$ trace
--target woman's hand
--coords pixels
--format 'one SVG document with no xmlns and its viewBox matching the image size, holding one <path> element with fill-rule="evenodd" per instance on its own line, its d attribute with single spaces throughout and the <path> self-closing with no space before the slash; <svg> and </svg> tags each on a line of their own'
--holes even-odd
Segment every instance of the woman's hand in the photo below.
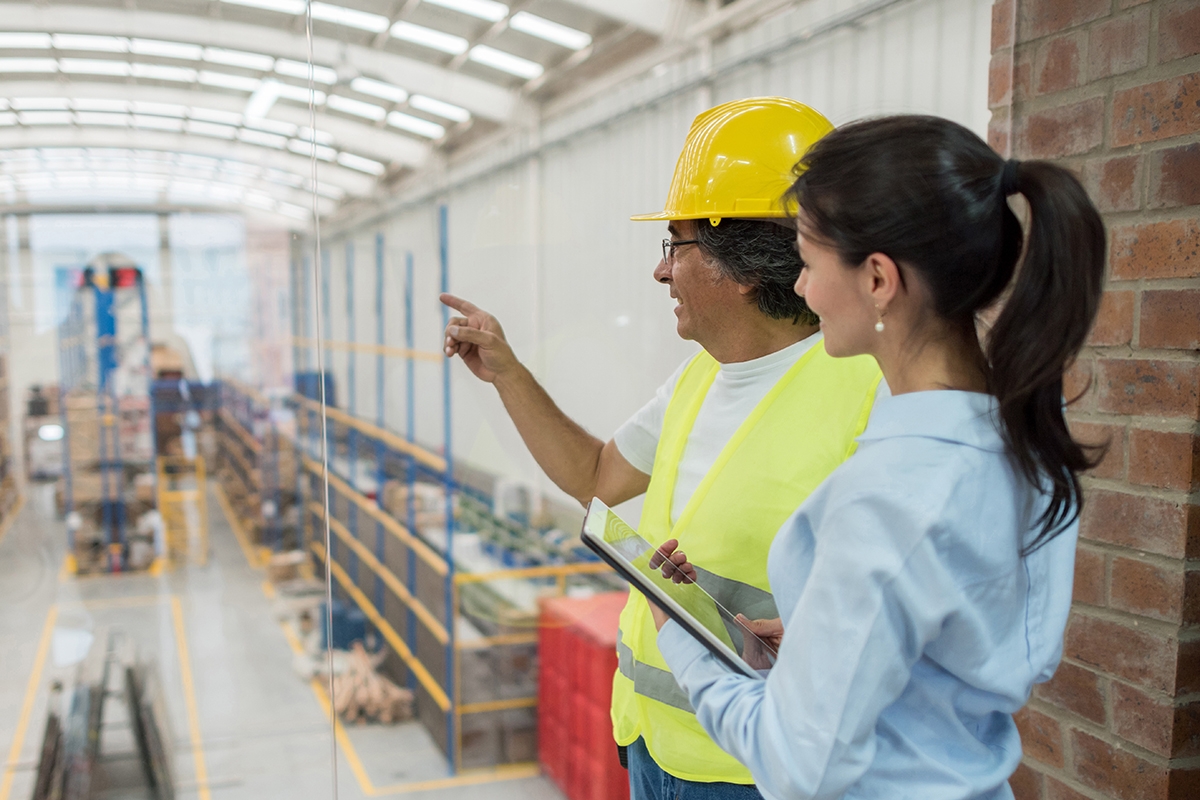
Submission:
<svg viewBox="0 0 1200 800">
<path fill-rule="evenodd" d="M 651 557 L 648 565 L 652 568 L 661 568 L 663 577 L 671 579 L 675 583 L 696 583 L 696 569 L 687 559 L 686 554 L 678 549 L 678 541 L 672 538 L 663 543 Z"/>
<path fill-rule="evenodd" d="M 751 620 L 739 613 L 735 620 L 752 635 L 744 635 L 742 658 L 754 669 L 770 669 L 780 646 L 784 631 L 781 618 Z"/>
</svg>

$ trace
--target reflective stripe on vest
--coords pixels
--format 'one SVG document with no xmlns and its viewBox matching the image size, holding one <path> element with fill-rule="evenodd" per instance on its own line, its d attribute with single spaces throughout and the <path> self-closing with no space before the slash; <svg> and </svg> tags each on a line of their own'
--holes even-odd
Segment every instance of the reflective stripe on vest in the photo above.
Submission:
<svg viewBox="0 0 1200 800">
<path fill-rule="evenodd" d="M 872 358 L 832 359 L 819 342 L 800 358 L 774 386 L 733 435 L 672 526 L 671 504 L 679 462 L 696 418 L 720 365 L 705 352 L 698 354 L 680 376 L 665 414 L 649 488 L 645 496 L 639 534 L 654 544 L 676 537 L 698 571 L 698 582 L 731 611 L 755 619 L 777 617 L 766 573 L 767 553 L 777 530 L 817 485 L 855 450 L 854 439 L 865 427 L 881 375 Z M 658 765 L 677 778 L 702 782 L 753 783 L 749 770 L 719 748 L 699 726 L 686 695 L 674 680 L 656 646 L 657 633 L 647 603 L 639 593 L 633 591 L 621 617 L 617 672 L 613 680 L 613 719 L 616 742 L 626 746 L 641 736 Z M 741 634 L 729 631 L 737 643 Z"/>
</svg>

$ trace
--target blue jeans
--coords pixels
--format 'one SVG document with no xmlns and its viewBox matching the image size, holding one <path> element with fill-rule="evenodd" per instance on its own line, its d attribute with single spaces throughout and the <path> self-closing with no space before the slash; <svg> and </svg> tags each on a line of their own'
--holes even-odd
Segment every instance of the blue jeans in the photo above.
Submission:
<svg viewBox="0 0 1200 800">
<path fill-rule="evenodd" d="M 631 794 L 631 800 L 763 800 L 755 785 L 724 783 L 703 783 L 684 780 L 671 775 L 660 768 L 650 755 L 643 740 L 639 738 L 627 747 L 628 764 Z"/>
</svg>

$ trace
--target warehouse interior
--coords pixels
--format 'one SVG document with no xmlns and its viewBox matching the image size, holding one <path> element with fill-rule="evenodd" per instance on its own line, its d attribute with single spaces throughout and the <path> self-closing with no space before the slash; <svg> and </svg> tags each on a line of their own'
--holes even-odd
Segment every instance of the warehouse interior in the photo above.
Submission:
<svg viewBox="0 0 1200 800">
<path fill-rule="evenodd" d="M 494 390 L 443 353 L 447 290 L 496 315 L 516 353 L 558 405 L 590 432 L 607 440 L 698 346 L 677 336 L 671 296 L 653 277 L 666 224 L 629 221 L 661 207 L 692 118 L 719 103 L 752 96 L 788 96 L 816 108 L 835 124 L 890 113 L 934 114 L 964 124 L 1003 152 L 1071 158 L 1111 139 L 1119 123 L 1072 117 L 1063 149 L 1019 122 L 1061 93 L 1081 106 L 1135 85 L 1200 72 L 1197 49 L 1166 58 L 1172 29 L 1199 40 L 1194 2 L 998 0 L 51 0 L 0 4 L 0 703 L 0 800 L 50 797 L 239 800 L 393 797 L 625 800 L 630 791 L 612 744 L 608 713 L 616 629 L 627 586 L 577 540 L 583 509 L 540 471 Z M 1112 699 L 1094 713 L 1038 695 L 1022 730 L 1079 729 L 1117 754 L 1088 771 L 1079 739 L 1057 739 L 1013 780 L 1019 797 L 1114 797 L 1149 764 L 1167 785 L 1191 751 L 1126 734 Z M 1190 411 L 1087 406 L 1087 425 L 1195 438 L 1196 341 L 1139 344 L 1154 311 L 1131 310 L 1148 277 L 1195 297 L 1194 255 L 1181 268 L 1125 277 L 1130 333 L 1098 341 L 1098 359 L 1146 356 L 1193 372 L 1169 385 L 1192 398 Z M 1144 544 L 1137 533 L 1083 548 L 1104 583 L 1127 551 L 1183 584 L 1197 562 Z M 1132 492 L 1195 515 L 1196 481 L 1139 482 L 1131 456 L 1096 485 L 1110 493 Z M 1166 642 L 1189 642 L 1186 615 L 1120 607 L 1115 583 L 1083 610 L 1118 625 L 1149 616 Z M 1098 67 L 1109 25 L 1142 24 L 1149 33 L 1120 70 Z M 1142 680 L 1068 647 L 1067 660 L 1113 693 Z M 1150 222 L 1196 212 L 1193 194 L 1155 204 Z M 1182 709 L 1188 686 L 1155 687 L 1154 708 Z M 1079 161 L 1089 189 L 1107 197 L 1113 177 Z M 1142 204 L 1117 199 L 1100 207 L 1131 225 Z M 1200 123 L 1192 116 L 1171 134 L 1195 150 Z M 1154 194 L 1139 166 L 1130 193 Z M 1063 63 L 1077 73 L 1066 85 L 1051 85 Z M 1191 222 L 1173 252 L 1196 246 Z M 640 500 L 617 509 L 636 525 Z M 1084 49 L 1056 51 L 1058 35 Z"/>
</svg>

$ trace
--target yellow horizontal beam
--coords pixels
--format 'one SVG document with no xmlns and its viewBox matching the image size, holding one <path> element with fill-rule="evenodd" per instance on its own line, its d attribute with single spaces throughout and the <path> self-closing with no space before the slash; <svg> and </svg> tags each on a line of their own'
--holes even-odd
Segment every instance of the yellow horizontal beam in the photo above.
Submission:
<svg viewBox="0 0 1200 800">
<path fill-rule="evenodd" d="M 456 641 L 456 649 L 463 651 L 480 650 L 495 646 L 506 646 L 537 643 L 539 636 L 535 633 L 518 633 L 493 636 L 467 640 Z"/>
<path fill-rule="evenodd" d="M 406 587 L 387 567 L 380 563 L 374 554 L 353 536 L 349 530 L 337 519 L 330 517 L 329 522 L 331 530 L 355 552 L 358 556 L 405 604 L 435 637 L 443 645 L 449 644 L 449 637 L 445 628 L 420 600 L 413 596 Z M 309 505 L 309 511 L 319 519 L 324 519 L 324 507 L 320 504 L 312 501 Z"/>
<path fill-rule="evenodd" d="M 369 343 L 364 343 L 334 340 L 320 340 L 304 337 L 292 337 L 293 344 L 298 347 L 319 348 L 351 352 L 358 352 L 399 358 L 430 361 L 440 361 L 445 357 L 441 352 L 415 350 Z"/>
<path fill-rule="evenodd" d="M 354 503 L 414 552 L 440 576 L 446 576 L 449 572 L 448 566 L 444 558 L 422 541 L 416 537 L 394 518 L 385 512 L 376 504 L 331 472 L 328 476 L 330 486 L 340 494 Z M 318 477 L 325 474 L 321 464 L 305 456 L 301 456 L 305 468 Z"/>
<path fill-rule="evenodd" d="M 247 481 L 261 488 L 261 476 L 254 474 L 258 471 L 245 457 L 237 448 L 224 447 L 225 452 L 233 457 L 243 469 Z M 232 435 L 226 433 L 227 438 Z"/>
<path fill-rule="evenodd" d="M 528 697 L 503 700 L 491 701 L 460 705 L 458 711 L 461 715 L 510 710 L 515 709 L 536 707 L 538 703 L 537 697 Z"/>
<path fill-rule="evenodd" d="M 460 585 L 464 584 L 486 582 L 505 579 L 524 579 L 544 577 L 560 577 L 572 575 L 609 573 L 613 570 L 602 562 L 587 562 L 576 564 L 546 565 L 493 571 L 480 573 L 456 573 L 455 582 Z"/>
<path fill-rule="evenodd" d="M 444 458 L 415 445 L 398 435 L 332 407 L 326 406 L 325 412 L 328 419 L 351 427 L 382 442 L 396 451 L 406 453 L 437 472 L 445 472 L 447 464 Z M 321 403 L 297 394 L 294 398 L 298 404 L 312 411 L 320 413 L 322 409 Z"/>
<path fill-rule="evenodd" d="M 226 424 L 249 449 L 253 450 L 256 454 L 261 452 L 262 445 L 240 422 L 233 414 L 226 409 L 221 409 L 218 413 L 219 418 Z"/>
<path fill-rule="evenodd" d="M 254 402 L 262 406 L 269 406 L 270 404 L 266 397 L 257 390 L 238 380 L 231 378 L 220 378 L 221 381 L 232 388 L 236 391 L 246 396 Z"/>
<path fill-rule="evenodd" d="M 443 712 L 449 712 L 451 707 L 450 701 L 444 690 L 436 682 L 428 671 L 408 648 L 403 640 L 351 579 L 342 567 L 334 560 L 330 559 L 327 563 L 332 574 L 373 624 L 434 700 Z M 324 547 L 319 543 L 313 542 L 310 547 L 320 560 L 326 561 Z"/>
</svg>

